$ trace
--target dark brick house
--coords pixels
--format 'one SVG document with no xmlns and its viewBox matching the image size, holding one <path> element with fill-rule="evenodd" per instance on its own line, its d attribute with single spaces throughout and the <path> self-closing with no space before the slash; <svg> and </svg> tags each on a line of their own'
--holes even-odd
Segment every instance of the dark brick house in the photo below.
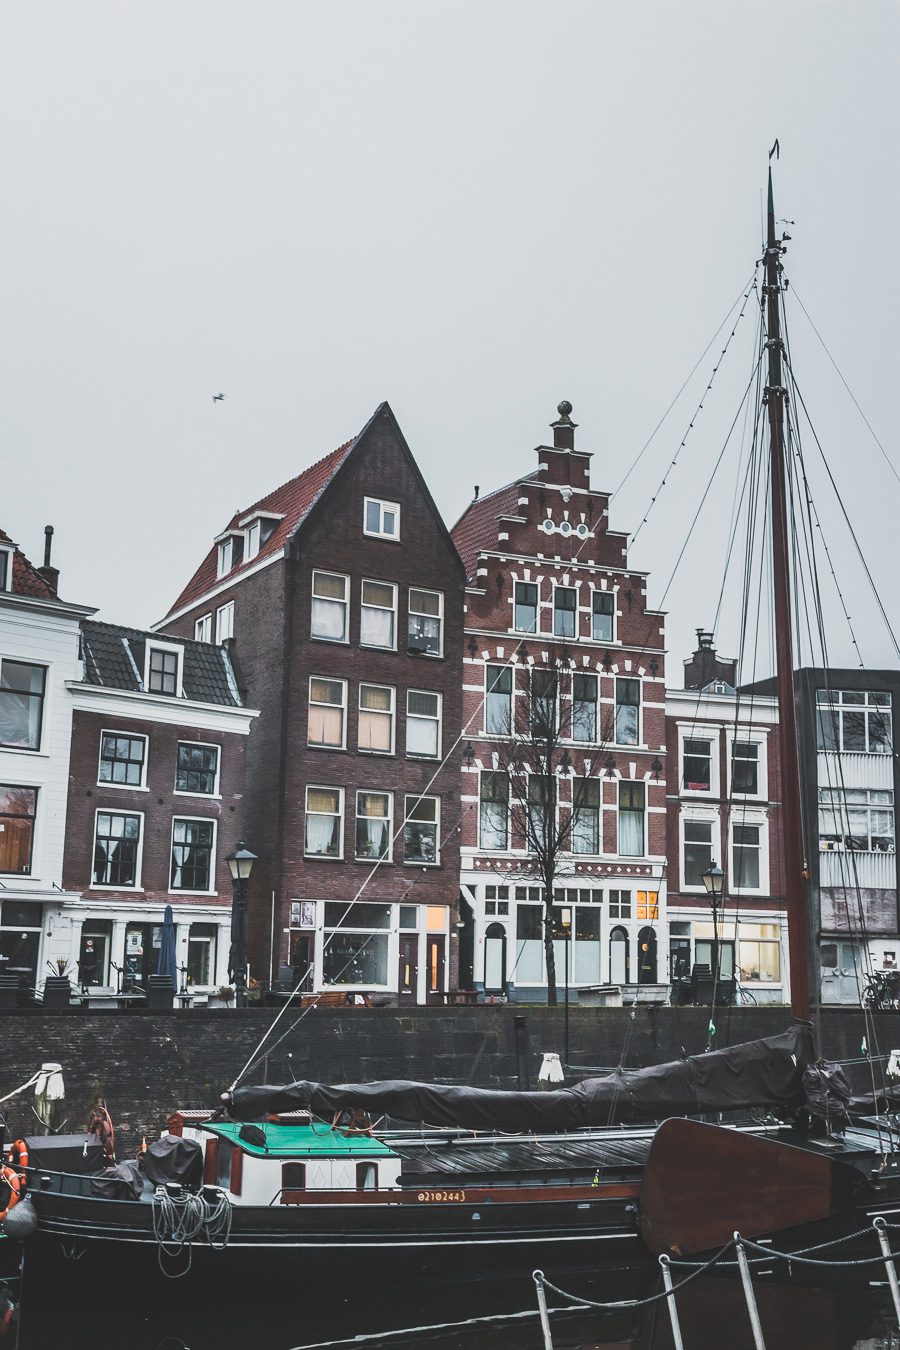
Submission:
<svg viewBox="0 0 900 1350">
<path fill-rule="evenodd" d="M 358 436 L 231 518 L 157 630 L 227 644 L 246 704 L 261 711 L 248 743 L 245 840 L 258 858 L 251 883 L 251 966 L 256 974 L 304 981 L 308 988 L 367 989 L 417 1003 L 439 995 L 455 981 L 460 805 L 458 730 L 460 724 L 463 576 L 459 558 L 390 407 L 382 403 Z"/>
<path fill-rule="evenodd" d="M 232 884 L 226 860 L 244 833 L 244 783 L 247 737 L 255 714 L 242 705 L 228 651 L 214 644 L 161 638 L 152 633 L 85 619 L 81 633 L 83 679 L 67 682 L 72 721 L 64 865 L 64 885 L 80 899 L 58 916 L 79 981 L 95 990 L 143 987 L 157 968 L 165 908 L 171 904 L 175 924 L 177 983 L 201 998 L 227 982 Z"/>
</svg>

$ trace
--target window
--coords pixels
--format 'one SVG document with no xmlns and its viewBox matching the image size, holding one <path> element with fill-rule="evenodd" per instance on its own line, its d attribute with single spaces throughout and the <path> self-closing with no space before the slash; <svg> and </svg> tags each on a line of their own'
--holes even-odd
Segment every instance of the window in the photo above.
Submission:
<svg viewBox="0 0 900 1350">
<path fill-rule="evenodd" d="M 571 847 L 573 852 L 596 855 L 602 851 L 600 827 L 601 813 L 601 785 L 599 781 L 576 777 L 573 781 L 572 837 Z"/>
<path fill-rule="evenodd" d="M 175 791 L 197 795 L 215 796 L 217 792 L 218 783 L 219 755 L 219 746 L 187 743 L 179 743 L 177 749 Z"/>
<path fill-rule="evenodd" d="M 324 905 L 323 981 L 327 985 L 372 987 L 387 986 L 388 978 L 389 933 L 393 908 L 390 904 L 330 902 Z"/>
<path fill-rule="evenodd" d="M 759 890 L 760 884 L 761 826 L 753 824 L 734 824 L 732 828 L 732 869 L 733 885 L 736 890 Z"/>
<path fill-rule="evenodd" d="M 45 692 L 46 668 L 4 658 L 0 663 L 0 745 L 20 749 L 39 750 L 41 741 L 43 704 Z"/>
<path fill-rule="evenodd" d="M 229 537 L 220 541 L 218 545 L 217 562 L 217 579 L 220 579 L 231 571 L 233 566 L 234 544 L 233 537 Z"/>
<path fill-rule="evenodd" d="M 189 928 L 187 970 L 186 976 L 188 988 L 215 985 L 216 966 L 217 925 L 209 923 L 192 923 Z"/>
<path fill-rule="evenodd" d="M 889 693 L 876 691 L 839 691 L 817 690 L 817 746 L 820 751 L 834 751 L 888 754 L 892 752 L 892 730 L 891 697 Z"/>
<path fill-rule="evenodd" d="M 627 890 L 613 889 L 609 893 L 609 910 L 611 918 L 631 918 L 631 892 Z"/>
<path fill-rule="evenodd" d="M 818 789 L 819 807 L 818 816 L 820 852 L 845 850 L 883 852 L 895 852 L 894 793 L 890 790 L 846 789 Z"/>
<path fill-rule="evenodd" d="M 10 591 L 12 587 L 13 555 L 13 549 L 0 547 L 0 591 Z"/>
<path fill-rule="evenodd" d="M 638 744 L 640 737 L 640 680 L 631 678 L 617 678 L 616 683 L 616 743 L 621 744 Z"/>
<path fill-rule="evenodd" d="M 356 1163 L 356 1190 L 373 1191 L 378 1189 L 378 1172 L 377 1163 L 365 1161 Z"/>
<path fill-rule="evenodd" d="M 305 852 L 307 856 L 337 858 L 342 857 L 343 790 L 338 788 L 306 787 L 306 811 Z"/>
<path fill-rule="evenodd" d="M 364 503 L 364 534 L 371 536 L 400 541 L 400 504 L 366 497 Z"/>
<path fill-rule="evenodd" d="M 535 634 L 538 630 L 538 588 L 536 584 L 524 582 L 514 582 L 514 626 L 517 631 Z"/>
<path fill-rule="evenodd" d="M 739 972 L 741 980 L 745 982 L 755 981 L 778 983 L 782 980 L 780 928 L 777 923 L 741 924 L 738 933 Z"/>
<path fill-rule="evenodd" d="M 433 864 L 439 861 L 439 800 L 435 797 L 424 797 L 406 796 L 405 801 L 404 846 L 404 862 L 409 863 Z"/>
<path fill-rule="evenodd" d="M 397 590 L 395 585 L 381 582 L 362 580 L 361 603 L 360 645 L 395 650 Z"/>
<path fill-rule="evenodd" d="M 496 916 L 509 916 L 509 886 L 487 885 L 485 889 L 485 914 Z"/>
<path fill-rule="evenodd" d="M 146 686 L 148 691 L 174 697 L 179 694 L 181 649 L 173 650 L 151 645 L 148 653 L 147 682 Z"/>
<path fill-rule="evenodd" d="M 98 811 L 96 817 L 94 852 L 93 885 L 98 886 L 110 886 L 124 888 L 136 888 L 138 884 L 142 817 L 139 815 Z"/>
<path fill-rule="evenodd" d="M 143 786 L 147 744 L 147 737 L 111 732 L 101 731 L 98 782 L 121 786 L 138 787 Z"/>
<path fill-rule="evenodd" d="M 309 688 L 308 745 L 315 746 L 345 748 L 345 716 L 347 692 L 346 681 L 310 676 Z"/>
<path fill-rule="evenodd" d="M 407 696 L 406 749 L 409 756 L 439 757 L 441 746 L 441 698 L 439 694 L 409 689 Z"/>
<path fill-rule="evenodd" d="M 573 588 L 558 586 L 554 590 L 554 635 L 562 637 L 575 637 L 577 622 L 577 591 Z"/>
<path fill-rule="evenodd" d="M 356 791 L 356 858 L 364 860 L 385 860 L 390 858 L 392 832 L 391 823 L 391 810 L 392 796 L 388 793 L 365 791 Z"/>
<path fill-rule="evenodd" d="M 209 643 L 212 639 L 212 613 L 199 617 L 195 622 L 194 629 L 194 641 Z"/>
<path fill-rule="evenodd" d="M 644 845 L 645 787 L 644 782 L 620 781 L 618 795 L 618 853 L 624 856 L 644 856 Z"/>
<path fill-rule="evenodd" d="M 758 794 L 759 766 L 758 759 L 760 746 L 756 743 L 735 741 L 733 749 L 732 774 L 732 789 L 734 793 L 753 795 Z"/>
<path fill-rule="evenodd" d="M 512 728 L 513 669 L 509 666 L 485 665 L 485 733 L 496 735 L 510 735 Z"/>
<path fill-rule="evenodd" d="M 220 645 L 234 636 L 234 601 L 230 601 L 216 610 L 216 643 Z"/>
<path fill-rule="evenodd" d="M 29 875 L 31 871 L 34 828 L 36 815 L 37 789 L 12 785 L 0 785 L 0 873 Z M 38 905 L 37 914 L 41 912 Z"/>
<path fill-rule="evenodd" d="M 497 771 L 482 771 L 480 778 L 480 848 L 485 849 L 506 849 L 508 845 L 508 826 L 509 780 L 505 773 Z"/>
<path fill-rule="evenodd" d="M 408 651 L 437 656 L 442 655 L 443 593 L 411 588 L 409 592 L 408 619 Z"/>
<path fill-rule="evenodd" d="M 711 788 L 712 750 L 712 742 L 707 740 L 686 739 L 683 744 L 682 755 L 682 783 L 684 790 L 709 792 Z"/>
<path fill-rule="evenodd" d="M 360 684 L 359 695 L 358 748 L 362 751 L 394 754 L 394 706 L 395 690 L 391 687 Z"/>
<path fill-rule="evenodd" d="M 551 736 L 555 733 L 557 724 L 556 711 L 558 676 L 555 671 L 533 669 L 531 675 L 531 735 L 537 738 Z"/>
<path fill-rule="evenodd" d="M 312 582 L 311 637 L 319 639 L 342 642 L 348 642 L 348 600 L 349 580 L 348 576 L 319 571 L 313 571 Z"/>
<path fill-rule="evenodd" d="M 245 529 L 245 542 L 244 561 L 250 561 L 258 556 L 261 548 L 271 537 L 278 525 L 278 519 L 258 517 L 250 522 Z"/>
<path fill-rule="evenodd" d="M 247 527 L 245 537 L 246 541 L 245 548 L 245 557 L 248 562 L 253 559 L 258 555 L 260 546 L 260 521 L 257 519 Z"/>
<path fill-rule="evenodd" d="M 170 883 L 171 890 L 195 892 L 208 892 L 213 889 L 214 875 L 213 855 L 215 835 L 215 822 L 211 820 L 175 819 L 173 820 Z"/>
<path fill-rule="evenodd" d="M 552 842 L 555 823 L 554 807 L 555 803 L 554 780 L 551 776 L 531 773 L 528 778 L 525 845 L 527 849 L 544 848 L 547 841 Z"/>
<path fill-rule="evenodd" d="M 704 889 L 703 875 L 713 864 L 714 857 L 713 846 L 713 822 L 685 819 L 683 823 L 683 858 L 684 886 L 693 888 Z"/>
<path fill-rule="evenodd" d="M 613 640 L 614 634 L 615 599 L 613 595 L 605 592 L 594 591 L 592 602 L 592 640 L 608 642 Z"/>
<path fill-rule="evenodd" d="M 629 935 L 623 927 L 615 927 L 610 933 L 610 983 L 621 985 L 627 983 L 629 978 L 630 950 Z"/>
<path fill-rule="evenodd" d="M 542 907 L 534 904 L 518 904 L 516 908 L 516 950 L 514 966 L 516 983 L 538 983 L 544 978 L 544 963 Z"/>
<path fill-rule="evenodd" d="M 659 920 L 658 892 L 638 890 L 636 894 L 636 919 L 651 922 Z"/>
<path fill-rule="evenodd" d="M 735 968 L 735 942 L 718 939 L 718 978 L 731 980 L 734 976 Z M 704 938 L 695 941 L 695 963 L 713 969 L 715 939 L 711 940 Z M 697 924 L 695 928 L 695 934 L 705 928 L 711 933 L 713 926 Z"/>
<path fill-rule="evenodd" d="M 572 720 L 571 735 L 573 740 L 585 743 L 594 743 L 597 738 L 597 708 L 598 684 L 596 675 L 581 673 L 575 673 L 572 678 Z"/>
</svg>

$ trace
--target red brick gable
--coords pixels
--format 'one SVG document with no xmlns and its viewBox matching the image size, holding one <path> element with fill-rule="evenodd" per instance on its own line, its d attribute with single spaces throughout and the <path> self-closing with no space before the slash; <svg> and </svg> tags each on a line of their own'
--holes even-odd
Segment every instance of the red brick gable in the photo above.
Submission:
<svg viewBox="0 0 900 1350">
<path fill-rule="evenodd" d="M 354 438 L 312 465 L 296 477 L 272 491 L 248 507 L 235 513 L 222 533 L 239 529 L 239 523 L 256 513 L 270 513 L 282 517 L 273 533 L 252 560 L 240 564 L 227 575 L 228 582 L 238 581 L 247 569 L 283 551 L 286 542 L 307 516 L 323 491 L 342 465 L 359 438 Z M 194 603 L 217 585 L 217 545 L 213 544 L 200 566 L 169 610 L 169 615 Z"/>
<path fill-rule="evenodd" d="M 519 486 L 526 479 L 519 479 L 473 502 L 450 532 L 464 565 L 467 580 L 471 583 L 474 579 L 478 556 L 485 549 L 496 549 L 498 540 L 498 517 L 515 512 L 519 493 Z"/>
<path fill-rule="evenodd" d="M 43 599 L 57 599 L 56 595 L 48 583 L 20 550 L 16 547 L 13 557 L 12 582 L 11 589 L 13 593 Z M 0 543 L 12 544 L 13 540 L 0 528 Z"/>
</svg>

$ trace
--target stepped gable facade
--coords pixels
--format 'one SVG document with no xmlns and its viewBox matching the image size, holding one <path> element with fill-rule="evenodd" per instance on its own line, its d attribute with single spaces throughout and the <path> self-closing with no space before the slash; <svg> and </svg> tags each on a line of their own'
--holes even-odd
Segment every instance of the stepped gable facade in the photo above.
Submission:
<svg viewBox="0 0 900 1350">
<path fill-rule="evenodd" d="M 524 836 L 527 811 L 515 806 L 535 793 L 515 767 L 517 749 L 522 760 L 537 700 L 547 699 L 547 673 L 558 670 L 558 701 L 552 713 L 560 735 L 553 793 L 558 821 L 581 802 L 560 857 L 555 886 L 557 905 L 564 911 L 569 940 L 556 943 L 556 983 L 562 989 L 568 948 L 569 984 L 583 992 L 608 982 L 635 986 L 665 981 L 665 824 L 666 776 L 664 615 L 646 608 L 646 575 L 628 566 L 627 535 L 610 529 L 609 495 L 590 486 L 590 453 L 576 447 L 570 404 L 561 403 L 551 444 L 537 447 L 535 468 L 518 480 L 472 502 L 452 532 L 466 570 L 463 731 L 464 744 L 462 869 L 464 977 L 488 996 L 540 1000 L 547 989 L 540 880 L 531 871 Z"/>
<path fill-rule="evenodd" d="M 456 741 L 461 716 L 463 575 L 459 558 L 390 407 L 383 403 L 356 437 L 231 518 L 157 630 L 162 634 L 208 638 L 227 647 L 244 701 L 261 712 L 248 741 L 245 842 L 258 857 L 250 885 L 250 973 L 314 990 L 342 989 L 413 1003 L 440 999 L 456 976 L 460 768 Z"/>
</svg>

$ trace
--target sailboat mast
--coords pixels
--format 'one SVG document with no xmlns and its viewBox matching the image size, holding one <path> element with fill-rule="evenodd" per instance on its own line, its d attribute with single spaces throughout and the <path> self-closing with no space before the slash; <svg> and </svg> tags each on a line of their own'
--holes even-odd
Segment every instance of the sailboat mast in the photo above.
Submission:
<svg viewBox="0 0 900 1350">
<path fill-rule="evenodd" d="M 770 432 L 774 615 L 781 771 L 781 789 L 792 1011 L 797 1018 L 810 1018 L 808 913 L 805 876 L 794 677 L 789 536 L 788 527 L 784 422 L 785 389 L 782 380 L 783 345 L 780 327 L 781 247 L 776 238 L 771 168 L 768 181 L 768 219 L 765 258 L 765 294 L 767 317 L 768 382 L 765 392 Z"/>
</svg>

